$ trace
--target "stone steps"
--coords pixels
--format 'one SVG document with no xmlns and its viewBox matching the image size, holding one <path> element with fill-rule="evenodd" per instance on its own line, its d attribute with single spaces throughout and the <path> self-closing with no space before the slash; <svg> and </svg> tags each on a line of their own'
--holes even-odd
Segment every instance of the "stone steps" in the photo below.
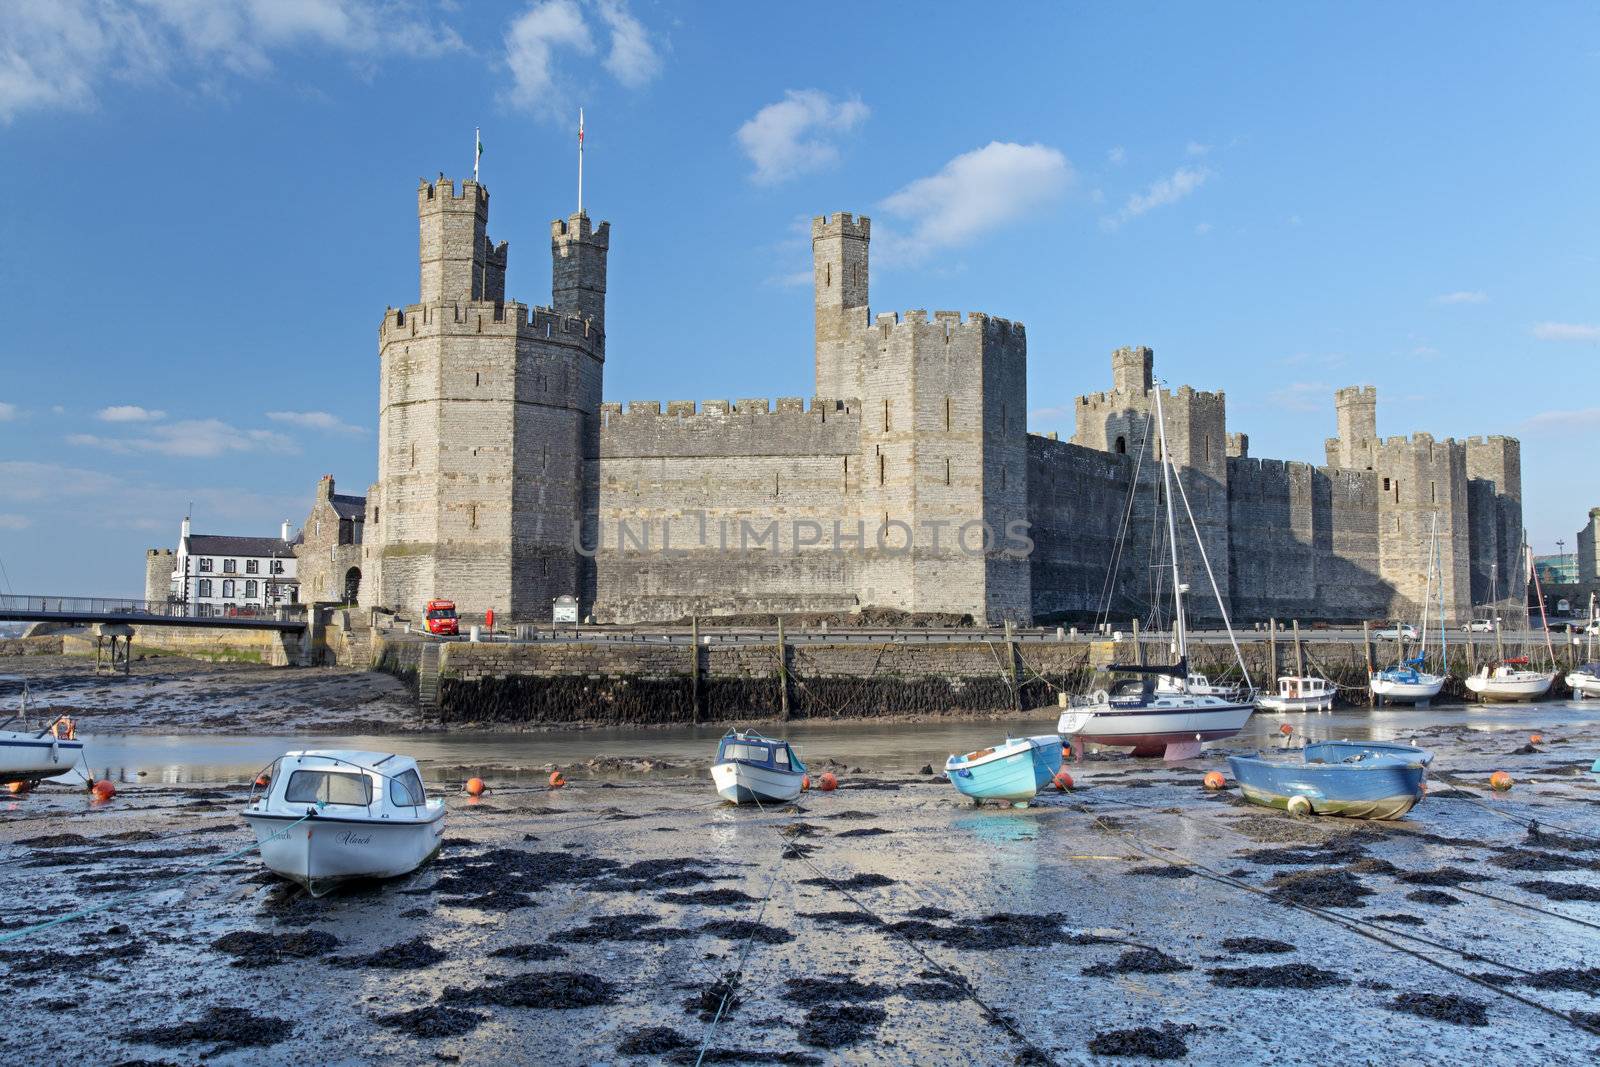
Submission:
<svg viewBox="0 0 1600 1067">
<path fill-rule="evenodd" d="M 437 709 L 439 700 L 440 647 L 437 643 L 430 641 L 421 646 L 417 675 L 418 705 L 424 709 Z"/>
</svg>

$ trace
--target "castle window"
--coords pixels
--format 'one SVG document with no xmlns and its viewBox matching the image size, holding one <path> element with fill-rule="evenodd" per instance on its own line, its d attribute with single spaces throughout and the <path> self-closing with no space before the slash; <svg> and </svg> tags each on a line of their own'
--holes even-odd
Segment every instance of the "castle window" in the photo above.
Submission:
<svg viewBox="0 0 1600 1067">
<path fill-rule="evenodd" d="M 1394 501 L 1399 504 L 1400 501 L 1400 484 L 1397 478 L 1394 482 Z"/>
<path fill-rule="evenodd" d="M 886 433 L 890 428 L 890 418 L 889 401 L 886 397 L 883 402 L 883 428 Z"/>
<path fill-rule="evenodd" d="M 948 457 L 944 460 L 945 468 L 944 482 L 947 487 L 951 484 L 951 463 Z"/>
<path fill-rule="evenodd" d="M 778 473 L 774 473 L 773 490 L 773 496 L 775 499 L 779 497 L 780 491 L 780 477 Z"/>
<path fill-rule="evenodd" d="M 824 266 L 824 287 L 831 287 L 831 263 Z"/>
<path fill-rule="evenodd" d="M 378 506 L 374 506 L 373 511 L 373 518 L 375 527 L 379 521 L 380 509 Z"/>
<path fill-rule="evenodd" d="M 1389 478 L 1384 478 L 1382 481 L 1382 487 L 1385 492 L 1389 491 L 1391 487 L 1391 483 Z"/>
<path fill-rule="evenodd" d="M 880 486 L 885 484 L 886 474 L 886 457 L 880 452 L 878 457 L 879 459 L 879 482 Z"/>
<path fill-rule="evenodd" d="M 1437 503 L 1436 482 L 1430 481 L 1430 503 Z"/>
<path fill-rule="evenodd" d="M 1206 462 L 1209 462 L 1211 458 L 1211 449 L 1209 435 L 1203 439 L 1204 443 L 1204 458 Z"/>
<path fill-rule="evenodd" d="M 848 489 L 850 469 L 849 468 L 849 455 L 843 456 L 843 474 L 844 484 L 843 488 L 847 491 Z"/>
<path fill-rule="evenodd" d="M 946 396 L 944 405 L 945 411 L 945 428 L 947 432 L 952 429 L 952 402 L 950 397 Z"/>
<path fill-rule="evenodd" d="M 1126 438 L 1120 434 L 1115 440 L 1115 452 L 1119 454 L 1126 454 L 1127 450 Z"/>
<path fill-rule="evenodd" d="M 474 372 L 474 383 L 475 387 L 481 385 L 481 372 Z"/>
<path fill-rule="evenodd" d="M 470 528 L 474 529 L 478 529 L 477 512 L 477 508 L 476 504 L 469 505 Z"/>
</svg>

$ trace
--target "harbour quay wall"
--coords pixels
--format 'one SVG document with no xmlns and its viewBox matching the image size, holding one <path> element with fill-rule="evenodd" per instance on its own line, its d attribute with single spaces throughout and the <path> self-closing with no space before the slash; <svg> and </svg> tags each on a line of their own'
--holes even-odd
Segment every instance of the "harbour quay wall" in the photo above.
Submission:
<svg viewBox="0 0 1600 1067">
<path fill-rule="evenodd" d="M 300 663 L 300 636 L 275 630 L 218 627 L 135 626 L 132 647 L 134 655 L 151 653 L 174 655 L 217 662 L 235 662 L 256 663 L 273 666 L 285 666 Z M 62 636 L 62 653 L 69 655 L 94 656 L 96 639 L 87 633 L 70 633 Z"/>
<path fill-rule="evenodd" d="M 439 713 L 445 725 L 680 724 L 776 718 L 786 701 L 791 719 L 866 719 L 899 716 L 1004 714 L 1055 703 L 1055 692 L 1082 688 L 1093 675 L 1088 642 L 1008 646 L 999 642 L 802 644 L 787 646 L 781 665 L 777 644 L 698 646 L 642 643 L 448 644 L 441 649 Z"/>
</svg>

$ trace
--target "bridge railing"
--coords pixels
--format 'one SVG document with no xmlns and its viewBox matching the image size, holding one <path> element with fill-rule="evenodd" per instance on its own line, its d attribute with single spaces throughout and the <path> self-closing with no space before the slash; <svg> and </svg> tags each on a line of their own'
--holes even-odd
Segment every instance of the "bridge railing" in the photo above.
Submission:
<svg viewBox="0 0 1600 1067">
<path fill-rule="evenodd" d="M 255 605 L 220 606 L 202 603 L 186 603 L 179 601 L 149 601 L 127 598 L 76 597 L 29 594 L 0 594 L 0 613 L 52 614 L 67 617 L 102 616 L 113 617 L 148 616 L 157 618 L 270 619 L 301 619 L 306 609 L 298 603 L 266 607 Z"/>
</svg>

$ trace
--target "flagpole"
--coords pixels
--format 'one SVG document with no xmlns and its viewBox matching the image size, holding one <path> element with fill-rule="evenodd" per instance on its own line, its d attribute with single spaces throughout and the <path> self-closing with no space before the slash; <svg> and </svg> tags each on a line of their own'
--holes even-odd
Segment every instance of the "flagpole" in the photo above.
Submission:
<svg viewBox="0 0 1600 1067">
<path fill-rule="evenodd" d="M 479 162 L 481 155 L 481 128 L 475 128 L 474 151 L 474 182 L 478 182 L 479 172 Z"/>
<path fill-rule="evenodd" d="M 584 138 L 584 125 L 583 110 L 580 106 L 580 123 L 578 143 L 578 215 L 583 215 L 583 172 Z"/>
</svg>

